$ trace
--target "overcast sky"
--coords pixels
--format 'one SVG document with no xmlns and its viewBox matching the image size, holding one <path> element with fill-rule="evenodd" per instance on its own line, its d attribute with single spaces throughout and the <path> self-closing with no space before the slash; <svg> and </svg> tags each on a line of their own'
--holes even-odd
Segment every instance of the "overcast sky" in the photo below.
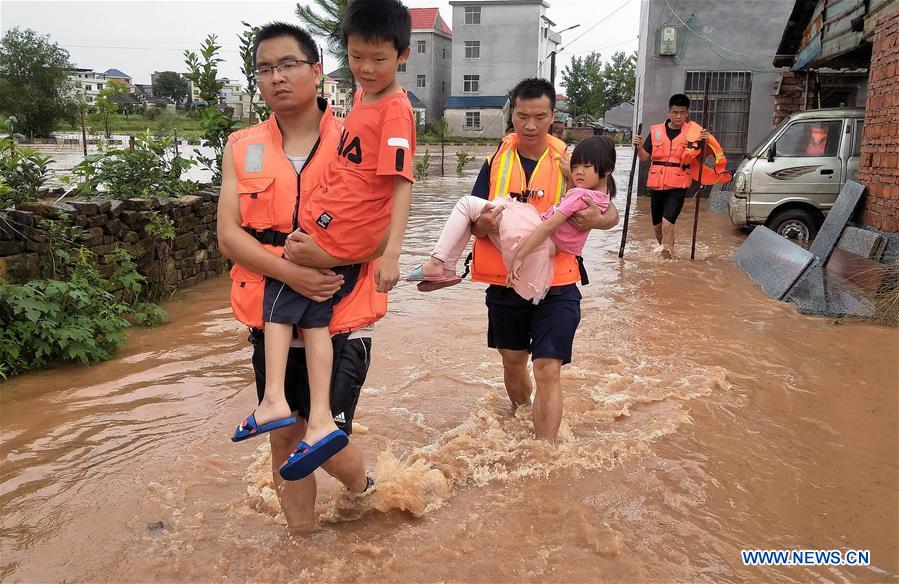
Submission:
<svg viewBox="0 0 899 584">
<path fill-rule="evenodd" d="M 77 66 L 102 72 L 111 68 L 119 69 L 132 77 L 135 83 L 150 83 L 151 72 L 167 70 L 185 71 L 183 51 L 187 49 L 198 50 L 206 35 L 214 32 L 223 48 L 219 70 L 221 76 L 241 81 L 237 34 L 242 31 L 241 20 L 258 26 L 275 19 L 298 23 L 295 13 L 296 2 L 278 2 L 124 1 L 94 2 L 72 1 L 15 1 L 1 0 L 0 5 L 0 26 L 3 32 L 15 26 L 26 27 L 46 35 L 69 52 L 72 62 Z M 548 17 L 557 24 L 556 31 L 578 24 L 578 28 L 562 33 L 562 50 L 557 59 L 557 86 L 561 88 L 561 72 L 573 56 L 583 56 L 597 50 L 607 59 L 615 51 L 636 52 L 640 0 L 549 0 Z M 443 19 L 452 27 L 451 8 L 448 1 L 420 0 L 403 0 L 409 8 L 438 7 Z M 325 53 L 325 71 L 336 68 L 336 59 Z M 309 4 L 311 0 L 301 0 L 300 4 Z"/>
</svg>

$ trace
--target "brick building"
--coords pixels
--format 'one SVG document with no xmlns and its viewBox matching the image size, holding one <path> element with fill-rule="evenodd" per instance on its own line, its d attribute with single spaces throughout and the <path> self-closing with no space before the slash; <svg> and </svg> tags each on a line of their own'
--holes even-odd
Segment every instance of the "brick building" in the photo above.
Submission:
<svg viewBox="0 0 899 584">
<path fill-rule="evenodd" d="M 797 111 L 822 107 L 865 105 L 866 110 L 858 179 L 868 188 L 860 219 L 865 226 L 895 234 L 899 233 L 899 0 L 796 0 L 773 64 L 785 68 L 775 89 L 774 123 Z"/>
</svg>

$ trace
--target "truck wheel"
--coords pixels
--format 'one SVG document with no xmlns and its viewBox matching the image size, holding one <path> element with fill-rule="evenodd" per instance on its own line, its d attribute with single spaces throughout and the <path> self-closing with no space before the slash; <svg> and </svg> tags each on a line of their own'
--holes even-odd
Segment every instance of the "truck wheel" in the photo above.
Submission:
<svg viewBox="0 0 899 584">
<path fill-rule="evenodd" d="M 785 238 L 801 242 L 808 242 L 814 239 L 818 230 L 818 222 L 813 214 L 803 209 L 794 208 L 781 211 L 776 213 L 769 223 L 769 228 Z"/>
</svg>

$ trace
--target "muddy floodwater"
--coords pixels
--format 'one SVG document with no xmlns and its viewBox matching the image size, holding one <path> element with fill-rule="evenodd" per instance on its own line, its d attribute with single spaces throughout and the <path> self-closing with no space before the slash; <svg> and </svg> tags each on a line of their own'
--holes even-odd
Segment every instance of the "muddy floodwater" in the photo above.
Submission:
<svg viewBox="0 0 899 584">
<path fill-rule="evenodd" d="M 173 321 L 156 329 L 131 330 L 127 346 L 108 362 L 85 367 L 68 366 L 15 378 L 0 385 L 0 579 L 6 582 L 675 582 L 896 582 L 899 572 L 897 545 L 897 394 L 899 334 L 893 327 L 799 315 L 791 305 L 770 299 L 728 258 L 745 237 L 724 215 L 700 214 L 697 260 L 667 261 L 652 255 L 646 200 L 639 200 L 624 261 L 616 258 L 621 229 L 592 233 L 585 254 L 591 283 L 583 288 L 583 319 L 575 341 L 574 363 L 563 368 L 564 418 L 557 446 L 534 440 L 527 410 L 510 411 L 497 354 L 487 348 L 483 286 L 469 282 L 427 295 L 402 282 L 391 296 L 390 314 L 376 326 L 371 369 L 357 411 L 354 434 L 378 482 L 374 494 L 352 500 L 337 482 L 323 475 L 318 481 L 318 527 L 312 534 L 290 537 L 272 489 L 268 448 L 263 439 L 233 445 L 228 436 L 255 403 L 246 333 L 230 314 L 227 275 L 180 294 L 166 305 Z M 408 270 L 424 258 L 457 198 L 471 187 L 476 164 L 462 177 L 433 177 L 417 185 L 401 268 Z M 741 549 L 870 550 L 870 567 L 752 567 L 742 564 Z M 678 254 L 688 258 L 693 203 L 689 200 L 679 225 Z M 616 178 L 624 190 L 629 152 L 622 148 Z"/>
</svg>

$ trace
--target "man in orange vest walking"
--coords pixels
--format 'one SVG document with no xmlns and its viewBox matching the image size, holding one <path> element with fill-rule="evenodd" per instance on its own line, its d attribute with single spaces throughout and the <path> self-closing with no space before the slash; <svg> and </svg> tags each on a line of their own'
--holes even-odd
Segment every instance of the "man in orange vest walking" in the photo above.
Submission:
<svg viewBox="0 0 899 584">
<path fill-rule="evenodd" d="M 232 271 L 232 305 L 236 318 L 250 327 L 257 394 L 261 401 L 266 379 L 262 311 L 265 276 L 277 279 L 313 301 L 329 299 L 340 289 L 344 278 L 330 270 L 297 265 L 283 256 L 288 234 L 297 228 L 299 212 L 309 193 L 322 182 L 337 150 L 342 130 L 326 101 L 316 96 L 322 73 L 317 46 L 307 32 L 291 24 L 272 23 L 261 28 L 254 40 L 254 63 L 262 97 L 274 113 L 266 122 L 232 133 L 223 155 L 223 178 L 218 210 L 218 242 L 223 254 L 236 263 Z M 372 262 L 362 263 L 355 288 L 335 307 L 330 326 L 334 348 L 330 406 L 336 426 L 351 435 L 354 412 L 371 359 L 371 325 L 386 313 L 386 294 L 376 292 Z M 305 351 L 297 339 L 289 351 L 284 392 L 291 409 L 299 415 L 297 423 L 270 432 L 274 484 L 290 530 L 309 529 L 314 523 L 316 484 L 314 474 L 297 481 L 282 481 L 278 471 L 306 432 L 310 403 Z M 357 494 L 371 487 L 361 452 L 353 441 L 320 467 Z"/>
<path fill-rule="evenodd" d="M 641 161 L 652 160 L 647 181 L 647 187 L 650 191 L 651 201 L 651 216 L 654 234 L 660 246 L 661 256 L 669 259 L 673 258 L 674 242 L 674 226 L 683 207 L 687 188 L 692 184 L 692 178 L 685 163 L 685 153 L 688 148 L 687 132 L 690 101 L 685 94 L 675 94 L 669 99 L 668 118 L 666 122 L 651 126 L 647 141 L 641 136 L 635 136 L 633 141 Z M 709 132 L 703 129 L 700 137 L 704 140 L 709 138 Z"/>
<path fill-rule="evenodd" d="M 580 292 L 575 284 L 581 280 L 579 258 L 560 251 L 554 257 L 554 274 L 549 294 L 536 306 L 506 286 L 507 273 L 500 253 L 486 235 L 498 231 L 497 218 L 503 207 L 488 205 L 471 230 L 476 237 L 471 268 L 472 280 L 490 284 L 485 294 L 488 311 L 488 346 L 497 349 L 502 357 L 505 387 L 514 406 L 527 404 L 533 391 L 527 364 L 529 353 L 532 360 L 536 387 L 532 415 L 537 438 L 556 440 L 562 417 L 561 366 L 571 362 L 574 336 L 580 320 Z M 505 137 L 495 153 L 482 167 L 471 194 L 491 201 L 516 192 L 542 213 L 558 203 L 567 190 L 568 160 L 565 143 L 549 134 L 555 103 L 555 88 L 544 79 L 525 79 L 513 89 L 510 97 L 514 132 Z M 602 215 L 591 199 L 586 210 L 573 214 L 569 221 L 581 230 L 613 228 L 620 217 L 612 204 Z"/>
</svg>

